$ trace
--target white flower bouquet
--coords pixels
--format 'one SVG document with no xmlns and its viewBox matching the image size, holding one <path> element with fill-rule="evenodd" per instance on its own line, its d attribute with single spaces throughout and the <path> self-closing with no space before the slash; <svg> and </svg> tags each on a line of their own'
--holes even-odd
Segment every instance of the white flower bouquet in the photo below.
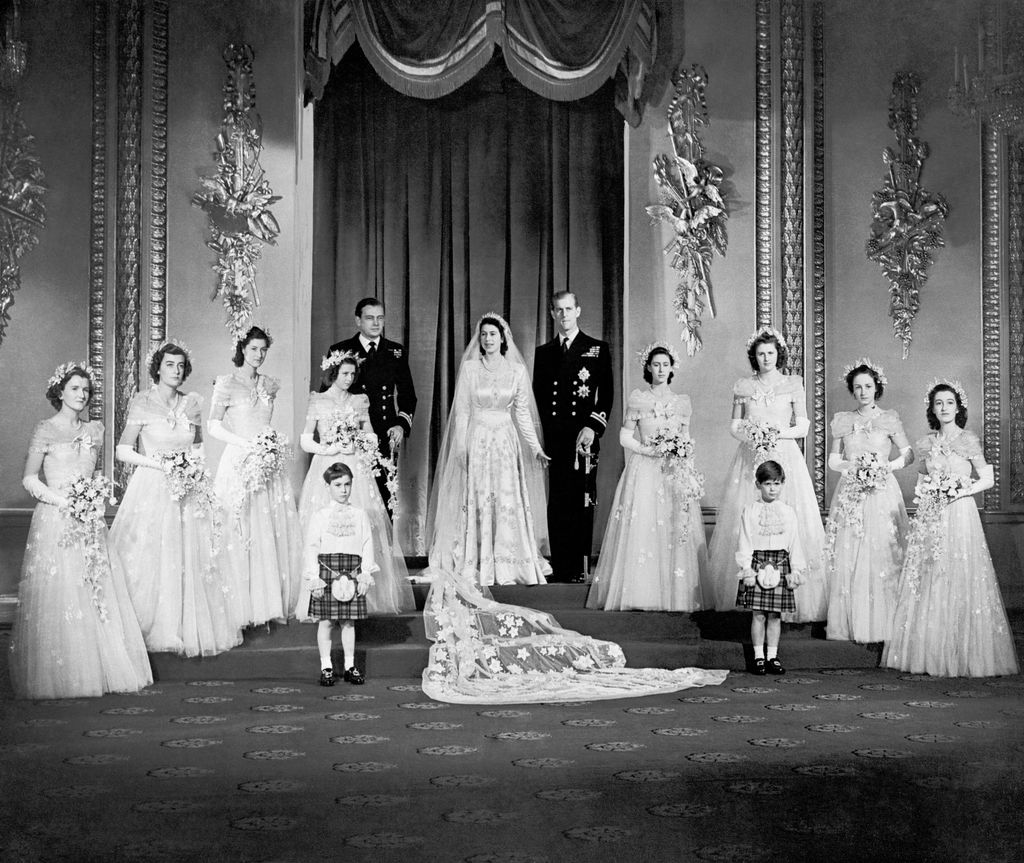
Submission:
<svg viewBox="0 0 1024 863">
<path fill-rule="evenodd" d="M 272 477 L 282 471 L 293 456 L 293 451 L 286 436 L 271 428 L 260 431 L 250 442 L 248 451 L 241 464 L 240 472 L 244 491 L 249 494 L 266 487 Z"/>
<path fill-rule="evenodd" d="M 742 429 L 745 437 L 754 454 L 755 466 L 773 458 L 780 435 L 779 429 L 763 421 L 747 420 L 743 423 Z"/>
<path fill-rule="evenodd" d="M 84 477 L 78 476 L 71 479 L 63 489 L 67 502 L 59 509 L 65 520 L 65 528 L 59 543 L 63 547 L 71 547 L 81 543 L 85 559 L 85 570 L 82 576 L 83 582 L 90 590 L 92 601 L 101 621 L 107 621 L 108 613 L 103 598 L 101 578 L 108 563 L 104 533 L 105 527 L 104 516 L 107 502 L 115 503 L 112 482 L 105 476 Z"/>
<path fill-rule="evenodd" d="M 662 459 L 662 471 L 670 476 L 677 492 L 685 499 L 699 500 L 704 494 L 704 475 L 696 470 L 693 459 L 694 447 L 692 440 L 684 436 L 677 430 L 663 428 L 647 439 L 646 445 L 652 448 L 656 456 Z"/>
<path fill-rule="evenodd" d="M 904 575 L 916 596 L 919 592 L 922 564 L 927 559 L 937 562 L 941 560 L 945 527 L 943 516 L 949 504 L 968 493 L 973 483 L 969 476 L 938 471 L 926 475 L 918 481 L 914 500 L 917 510 L 910 524 L 907 547 L 904 563 Z"/>
<path fill-rule="evenodd" d="M 397 473 L 397 463 L 382 456 L 379 451 L 377 437 L 373 432 L 362 429 L 359 416 L 355 411 L 350 408 L 333 412 L 325 430 L 321 432 L 320 443 L 329 447 L 339 447 L 343 453 L 353 454 L 362 470 L 374 477 L 380 476 L 384 472 L 386 485 L 390 493 L 388 508 L 397 519 L 398 494 Z"/>
</svg>

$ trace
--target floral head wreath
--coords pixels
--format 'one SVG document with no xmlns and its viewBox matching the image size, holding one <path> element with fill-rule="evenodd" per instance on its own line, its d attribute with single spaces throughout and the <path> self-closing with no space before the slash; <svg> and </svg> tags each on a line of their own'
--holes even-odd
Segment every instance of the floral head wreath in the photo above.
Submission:
<svg viewBox="0 0 1024 863">
<path fill-rule="evenodd" d="M 651 354 L 656 350 L 666 352 L 671 358 L 673 367 L 679 367 L 680 363 L 680 358 L 678 353 L 668 342 L 659 340 L 649 344 L 636 354 L 642 368 L 646 368 Z"/>
<path fill-rule="evenodd" d="M 358 368 L 363 361 L 354 351 L 348 351 L 334 350 L 322 358 L 321 363 L 321 371 L 326 371 L 335 366 L 339 366 L 344 362 L 351 362 Z"/>
<path fill-rule="evenodd" d="M 168 347 L 173 346 L 183 352 L 187 360 L 191 362 L 192 351 L 184 342 L 174 339 L 167 339 L 159 344 L 151 347 L 144 359 L 144 368 L 148 369 L 151 365 L 154 356 Z"/>
<path fill-rule="evenodd" d="M 883 367 L 875 363 L 869 357 L 862 357 L 853 363 L 848 365 L 843 368 L 841 379 L 845 382 L 850 373 L 856 369 L 863 366 L 871 370 L 877 378 L 878 382 L 884 386 L 888 384 Z"/>
<path fill-rule="evenodd" d="M 931 408 L 931 394 L 936 387 L 941 386 L 950 387 L 958 396 L 962 406 L 966 409 L 968 406 L 968 401 L 965 389 L 960 381 L 955 379 L 943 379 L 935 378 L 928 387 L 924 400 L 926 408 Z"/>
<path fill-rule="evenodd" d="M 265 334 L 269 340 L 273 338 L 269 327 L 265 325 L 255 323 L 251 323 L 249 327 L 243 332 L 239 333 L 236 342 L 241 342 L 252 329 L 259 329 Z"/>
<path fill-rule="evenodd" d="M 82 371 L 90 382 L 90 386 L 94 386 L 95 380 L 95 373 L 92 367 L 88 365 L 83 361 L 68 361 L 58 366 L 48 380 L 47 385 L 47 390 L 60 383 L 69 372 L 77 369 Z"/>
<path fill-rule="evenodd" d="M 749 338 L 746 344 L 748 351 L 761 337 L 774 337 L 782 348 L 788 348 L 786 341 L 781 333 L 772 327 L 768 326 L 762 326 L 753 333 Z"/>
</svg>

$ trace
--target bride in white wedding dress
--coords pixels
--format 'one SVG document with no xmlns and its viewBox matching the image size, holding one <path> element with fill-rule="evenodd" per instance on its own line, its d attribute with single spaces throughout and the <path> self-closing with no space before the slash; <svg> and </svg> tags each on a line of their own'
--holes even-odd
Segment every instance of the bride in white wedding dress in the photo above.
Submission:
<svg viewBox="0 0 1024 863">
<path fill-rule="evenodd" d="M 540 551 L 547 545 L 543 452 L 538 417 L 525 365 L 506 321 L 494 312 L 481 317 L 460 365 L 453 404 L 442 443 L 428 515 L 429 569 L 431 587 L 423 614 L 428 638 L 433 642 L 422 678 L 423 693 L 441 702 L 490 704 L 551 702 L 632 697 L 723 683 L 727 670 L 628 668 L 621 646 L 560 627 L 551 615 L 534 609 L 496 602 L 490 595 L 487 584 L 542 584 L 549 568 Z"/>
</svg>

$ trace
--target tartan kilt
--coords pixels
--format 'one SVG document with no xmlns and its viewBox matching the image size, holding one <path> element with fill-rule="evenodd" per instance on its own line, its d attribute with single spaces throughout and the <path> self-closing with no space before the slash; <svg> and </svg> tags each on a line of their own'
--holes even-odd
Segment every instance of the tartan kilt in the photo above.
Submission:
<svg viewBox="0 0 1024 863">
<path fill-rule="evenodd" d="M 779 586 L 766 590 L 756 583 L 749 588 L 740 581 L 736 597 L 736 606 L 748 610 L 770 612 L 795 612 L 796 608 L 793 589 L 788 587 L 785 576 L 791 573 L 789 554 L 784 548 L 776 550 L 755 550 L 752 555 L 750 568 L 756 572 L 766 565 L 774 565 L 782 576 Z"/>
<path fill-rule="evenodd" d="M 320 599 L 311 595 L 307 612 L 311 618 L 325 620 L 362 620 L 368 618 L 366 596 L 355 596 L 350 602 L 339 602 L 331 595 L 331 588 L 335 580 L 347 576 L 354 580 L 361 567 L 361 555 L 338 553 L 318 554 L 319 578 L 328 585 Z"/>
</svg>

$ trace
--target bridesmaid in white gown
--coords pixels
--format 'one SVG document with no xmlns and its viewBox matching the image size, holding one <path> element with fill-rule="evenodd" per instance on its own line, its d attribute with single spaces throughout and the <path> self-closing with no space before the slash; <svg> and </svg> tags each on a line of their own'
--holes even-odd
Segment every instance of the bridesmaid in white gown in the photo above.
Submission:
<svg viewBox="0 0 1024 863">
<path fill-rule="evenodd" d="M 302 450 L 314 454 L 300 493 L 299 516 L 304 535 L 314 514 L 330 504 L 330 497 L 322 474 L 333 462 L 344 462 L 352 470 L 353 480 L 349 503 L 367 513 L 372 529 L 375 559 L 380 568 L 374 575 L 375 583 L 367 593 L 367 608 L 369 616 L 404 613 L 416 607 L 403 554 L 374 477 L 350 444 L 324 443 L 328 430 L 342 418 L 348 424 L 372 435 L 369 416 L 369 398 L 364 394 L 354 394 L 349 391 L 357 376 L 359 361 L 355 354 L 334 350 L 322 360 L 321 366 L 328 389 L 322 393 L 310 393 L 306 417 L 300 440 Z M 295 609 L 296 618 L 308 620 L 309 593 L 302 588 Z"/>
<path fill-rule="evenodd" d="M 966 429 L 967 397 L 959 381 L 936 381 L 927 395 L 927 419 L 933 431 L 914 446 L 922 463 L 918 489 L 919 506 L 911 524 L 893 619 L 892 634 L 883 651 L 882 666 L 943 677 L 980 677 L 1017 674 L 1018 666 L 1013 639 L 974 496 L 994 486 L 994 469 L 986 462 L 978 436 Z M 948 487 L 953 479 L 963 487 L 958 496 L 931 507 L 924 501 L 926 486 L 938 480 Z"/>
<path fill-rule="evenodd" d="M 23 565 L 10 650 L 10 672 L 17 697 L 43 699 L 97 696 L 107 692 L 136 692 L 153 682 L 143 638 L 127 590 L 120 561 L 109 551 L 106 524 L 97 524 L 89 541 L 79 536 L 72 543 L 65 540 L 70 518 L 61 509 L 67 504 L 66 485 L 76 477 L 92 478 L 103 441 L 103 425 L 97 421 L 83 421 L 81 417 L 92 395 L 92 370 L 83 363 L 70 362 L 59 366 L 49 381 L 46 395 L 58 414 L 39 423 L 33 432 L 22 485 L 38 502 L 32 517 Z"/>
<path fill-rule="evenodd" d="M 436 474 L 428 517 L 429 576 L 440 570 L 473 576 L 480 585 L 543 584 L 552 570 L 543 555 L 547 550 L 546 511 L 541 467 L 549 461 L 539 438 L 539 422 L 526 369 L 512 341 L 507 322 L 493 312 L 481 318 L 462 363 Z"/>
<path fill-rule="evenodd" d="M 832 443 L 828 466 L 841 474 L 832 499 L 826 531 L 826 557 L 830 590 L 827 630 L 828 639 L 871 643 L 887 641 L 891 631 L 892 614 L 906 539 L 907 515 L 900 487 L 892 472 L 913 462 L 913 454 L 897 412 L 880 409 L 877 404 L 887 383 L 882 369 L 865 357 L 845 370 L 844 380 L 857 405 L 856 411 L 838 411 L 831 422 Z M 896 458 L 889 460 L 894 447 L 897 451 Z"/>
<path fill-rule="evenodd" d="M 227 444 L 218 466 L 214 487 L 226 511 L 227 521 L 225 528 L 230 537 L 225 550 L 240 581 L 239 591 L 244 607 L 244 620 L 251 626 L 274 620 L 281 622 L 293 614 L 300 586 L 301 530 L 288 474 L 289 463 L 284 463 L 254 491 L 245 488 L 243 467 L 253 439 L 270 428 L 276 394 L 280 388 L 279 380 L 259 372 L 272 341 L 266 330 L 252 326 L 237 343 L 233 360 L 238 371 L 216 378 L 208 427 L 209 435 Z"/>
<path fill-rule="evenodd" d="M 619 442 L 628 453 L 625 468 L 617 486 L 587 606 L 607 610 L 646 610 L 695 611 L 702 608 L 701 578 L 706 562 L 706 544 L 700 501 L 703 478 L 694 470 L 692 455 L 671 463 L 657 445 L 659 434 L 667 433 L 688 443 L 692 408 L 689 395 L 673 393 L 670 387 L 679 358 L 675 350 L 665 342 L 656 342 L 641 351 L 641 362 L 649 388 L 633 390 L 629 396 Z"/>
<path fill-rule="evenodd" d="M 197 394 L 179 392 L 191 369 L 190 355 L 180 342 L 167 341 L 154 351 L 145 364 L 154 385 L 132 397 L 124 430 L 116 448 L 117 460 L 136 466 L 111 529 L 111 542 L 124 563 L 129 591 L 150 652 L 173 652 L 184 656 L 215 655 L 241 643 L 241 627 L 245 619 L 237 578 L 223 552 L 223 518 L 209 478 L 199 479 L 194 491 L 175 499 L 161 460 L 162 455 L 183 455 L 201 449 L 201 400 Z"/>
<path fill-rule="evenodd" d="M 761 327 L 747 342 L 748 359 L 755 374 L 737 381 L 733 390 L 733 409 L 730 434 L 740 442 L 729 471 L 714 533 L 709 548 L 708 584 L 703 594 L 721 611 L 735 609 L 737 568 L 734 556 L 739 544 L 741 516 L 744 508 L 758 498 L 754 477 L 756 465 L 767 458 L 777 461 L 785 470 L 786 480 L 781 499 L 796 511 L 801 546 L 804 550 L 807 566 L 800 589 L 795 591 L 796 613 L 784 615 L 784 619 L 799 622 L 826 620 L 828 591 L 824 571 L 823 551 L 825 535 L 817 501 L 806 463 L 796 441 L 805 437 L 809 429 L 802 377 L 782 374 L 787 355 L 787 347 L 783 336 L 771 327 Z M 762 423 L 775 429 L 779 435 L 771 452 L 756 453 L 746 433 L 751 423 Z"/>
</svg>

